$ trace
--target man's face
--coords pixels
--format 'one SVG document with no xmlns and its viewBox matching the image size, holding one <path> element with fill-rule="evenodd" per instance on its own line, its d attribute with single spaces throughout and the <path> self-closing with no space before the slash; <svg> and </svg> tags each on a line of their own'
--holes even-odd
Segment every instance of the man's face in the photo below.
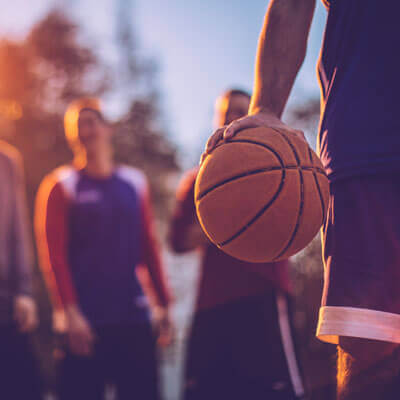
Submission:
<svg viewBox="0 0 400 400">
<path fill-rule="evenodd" d="M 216 103 L 215 114 L 215 121 L 216 127 L 221 127 L 229 124 L 235 120 L 243 117 L 247 115 L 250 102 L 250 100 L 247 96 L 239 94 L 224 96 L 218 99 Z"/>
<path fill-rule="evenodd" d="M 78 135 L 80 143 L 84 147 L 87 152 L 91 152 L 96 150 L 100 146 L 107 146 L 111 144 L 111 131 L 109 127 L 105 121 L 95 112 L 90 110 L 84 110 L 80 112 L 78 122 Z"/>
</svg>

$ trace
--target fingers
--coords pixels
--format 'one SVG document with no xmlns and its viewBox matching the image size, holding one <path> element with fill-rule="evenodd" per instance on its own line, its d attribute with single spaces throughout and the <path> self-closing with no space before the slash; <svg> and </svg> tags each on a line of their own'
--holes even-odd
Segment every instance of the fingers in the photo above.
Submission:
<svg viewBox="0 0 400 400">
<path fill-rule="evenodd" d="M 173 344 L 175 340 L 175 328 L 173 323 L 168 319 L 160 322 L 159 333 L 157 342 L 159 346 L 164 347 L 165 347 L 169 346 Z"/>
<path fill-rule="evenodd" d="M 27 327 L 26 320 L 27 322 L 27 313 L 25 309 L 21 307 L 17 307 L 15 310 L 14 314 L 14 318 L 18 326 L 19 331 L 21 332 L 25 332 Z"/>
<path fill-rule="evenodd" d="M 216 146 L 222 139 L 223 137 L 224 129 L 227 127 L 223 127 L 218 129 L 217 129 L 208 140 L 205 147 L 205 150 L 201 156 L 199 164 L 201 165 L 204 161 L 207 156 Z"/>
<path fill-rule="evenodd" d="M 208 153 L 214 149 L 218 143 L 220 141 L 223 139 L 223 135 L 224 133 L 225 127 L 223 127 L 218 129 L 217 129 L 207 142 L 206 147 L 206 153 Z"/>
<path fill-rule="evenodd" d="M 234 121 L 224 130 L 223 140 L 228 140 L 232 138 L 240 131 L 244 129 L 247 129 L 256 127 L 262 125 L 252 116 L 248 116 Z"/>
<path fill-rule="evenodd" d="M 37 313 L 36 312 L 36 308 L 33 302 L 30 300 L 23 301 L 21 300 L 17 302 L 14 313 L 14 318 L 19 328 L 20 332 L 24 333 L 33 331 L 37 327 L 38 323 Z"/>
<path fill-rule="evenodd" d="M 251 116 L 248 116 L 241 119 L 235 121 L 231 123 L 228 127 L 226 126 L 220 128 L 216 130 L 207 142 L 206 146 L 205 151 L 202 155 L 200 161 L 201 165 L 204 161 L 205 157 L 213 150 L 214 150 L 218 143 L 224 140 L 228 140 L 235 136 L 239 131 L 245 129 L 258 126 L 257 122 L 258 121 Z"/>
<path fill-rule="evenodd" d="M 88 356 L 92 354 L 93 346 L 94 339 L 90 332 L 81 332 L 77 333 L 69 333 L 69 339 L 71 351 L 75 354 L 83 356 Z"/>
</svg>

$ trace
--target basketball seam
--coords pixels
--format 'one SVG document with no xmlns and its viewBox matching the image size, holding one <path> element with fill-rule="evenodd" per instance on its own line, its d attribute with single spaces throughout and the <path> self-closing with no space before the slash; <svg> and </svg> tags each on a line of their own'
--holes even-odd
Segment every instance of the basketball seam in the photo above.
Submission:
<svg viewBox="0 0 400 400">
<path fill-rule="evenodd" d="M 285 252 L 289 249 L 293 242 L 300 225 L 300 220 L 302 216 L 304 207 L 304 179 L 303 174 L 301 169 L 299 169 L 300 189 L 300 204 L 299 211 L 297 217 L 295 226 L 291 236 L 287 244 L 283 249 L 274 259 L 275 260 L 279 259 Z M 281 134 L 284 139 L 288 144 L 292 150 L 297 162 L 301 167 L 300 158 L 295 148 L 286 135 L 286 134 L 275 129 L 272 129 Z"/>
<path fill-rule="evenodd" d="M 280 167 L 270 167 L 268 168 L 261 168 L 233 176 L 222 181 L 216 184 L 205 190 L 200 194 L 198 195 L 197 200 L 198 201 L 199 201 L 212 191 L 231 182 L 235 180 L 254 175 L 261 173 L 269 172 L 271 171 L 282 170 L 282 168 Z"/>
<path fill-rule="evenodd" d="M 279 153 L 271 147 L 268 145 L 255 141 L 247 139 L 243 139 L 237 140 L 233 139 L 224 143 L 224 144 L 243 143 L 248 143 L 263 147 L 269 150 L 275 155 L 282 167 L 282 168 L 286 168 L 281 157 Z M 313 163 L 311 167 L 304 167 L 300 165 L 300 160 L 297 153 L 294 153 L 297 163 L 297 167 L 301 167 L 300 168 L 305 170 L 310 169 L 310 170 L 315 169 L 316 171 L 317 172 L 322 174 L 326 176 L 326 173 L 324 169 L 313 165 Z M 271 129 L 274 130 L 274 131 L 283 135 L 283 133 L 275 129 Z M 294 149 L 290 143 L 291 148 Z M 286 139 L 285 137 L 286 141 L 288 141 L 287 137 Z"/>
<path fill-rule="evenodd" d="M 252 225 L 258 218 L 264 214 L 266 210 L 270 207 L 282 191 L 285 181 L 286 173 L 285 169 L 281 169 L 282 173 L 281 181 L 279 186 L 275 194 L 260 211 L 258 211 L 256 215 L 246 224 L 237 232 L 231 237 L 228 239 L 216 245 L 219 247 L 222 247 L 228 244 L 238 237 Z"/>
<path fill-rule="evenodd" d="M 234 181 L 243 178 L 261 173 L 273 171 L 283 170 L 283 169 L 287 170 L 300 169 L 307 171 L 313 171 L 313 167 L 285 166 L 284 168 L 276 166 L 278 167 L 261 168 L 254 170 L 250 171 L 227 178 L 222 181 L 217 183 L 205 190 L 200 194 L 197 197 L 196 201 L 200 201 L 208 194 L 216 189 Z M 315 173 L 321 174 L 325 176 L 325 173 L 322 171 L 316 171 Z"/>
<path fill-rule="evenodd" d="M 322 193 L 317 176 L 315 172 L 313 172 L 314 179 L 316 184 L 320 199 L 321 204 L 322 218 L 322 224 L 320 225 L 323 225 L 325 221 L 325 207 L 324 200 L 322 194 Z M 310 147 L 308 150 L 311 163 L 314 164 L 313 162 L 312 155 Z"/>
<path fill-rule="evenodd" d="M 282 173 L 281 182 L 277 190 L 277 191 L 267 204 L 258 211 L 256 215 L 250 219 L 248 223 L 246 224 L 238 231 L 228 239 L 216 245 L 219 247 L 222 247 L 228 244 L 238 237 L 250 227 L 270 206 L 274 202 L 281 192 L 284 185 L 286 173 L 283 161 L 279 153 L 275 151 L 272 147 L 258 142 L 246 139 L 241 139 L 239 140 L 234 140 L 228 141 L 224 144 L 233 143 L 248 143 L 260 146 L 269 150 L 275 155 L 279 162 L 281 166 Z"/>
<path fill-rule="evenodd" d="M 230 238 L 216 245 L 220 248 L 227 245 L 238 237 L 244 232 L 259 218 L 264 214 L 277 198 L 282 191 L 285 181 L 287 166 L 286 168 L 280 155 L 280 154 L 268 145 L 251 140 L 245 139 L 236 140 L 234 139 L 224 143 L 224 144 L 239 143 L 248 143 L 263 147 L 271 151 L 276 157 L 281 165 L 282 175 L 281 182 L 276 192 L 270 201 L 246 224 Z M 275 260 L 285 253 L 292 243 L 299 227 L 301 214 L 302 215 L 304 199 L 304 178 L 302 172 L 303 169 L 313 171 L 320 174 L 326 175 L 324 170 L 320 168 L 312 166 L 313 167 L 302 167 L 300 163 L 300 159 L 294 147 L 285 134 L 276 129 L 270 128 L 274 131 L 282 135 L 292 150 L 298 164 L 297 166 L 289 166 L 289 169 L 298 169 L 299 173 L 301 192 L 300 207 L 295 228 L 291 237 L 287 245 L 284 249 L 274 260 Z M 198 196 L 197 201 L 205 197 L 204 191 L 202 194 Z M 215 189 L 215 187 L 209 189 L 206 194 Z M 234 176 L 230 181 L 235 180 Z M 218 185 L 216 187 L 219 187 L 223 185 Z"/>
</svg>

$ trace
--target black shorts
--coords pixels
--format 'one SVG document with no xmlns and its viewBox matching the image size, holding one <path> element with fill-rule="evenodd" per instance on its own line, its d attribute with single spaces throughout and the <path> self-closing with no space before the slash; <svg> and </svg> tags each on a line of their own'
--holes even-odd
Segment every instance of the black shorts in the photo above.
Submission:
<svg viewBox="0 0 400 400">
<path fill-rule="evenodd" d="M 0 374 L 1 378 L 0 389 L 0 398 L 11 400 L 40 400 L 42 397 L 43 381 L 40 373 L 38 359 L 35 357 L 31 334 L 21 334 L 15 325 L 0 325 Z"/>
<path fill-rule="evenodd" d="M 400 175 L 374 175 L 339 181 L 331 184 L 331 194 L 327 220 L 323 230 L 323 252 L 325 267 L 325 276 L 324 289 L 317 331 L 317 336 L 322 340 L 338 344 L 338 336 L 346 336 L 400 343 Z"/>
<path fill-rule="evenodd" d="M 125 400 L 137 399 L 152 400 L 159 400 L 157 363 L 156 358 L 155 340 L 150 325 L 146 324 L 136 325 L 122 325 L 108 326 L 95 329 L 96 335 L 96 342 L 93 355 L 89 357 L 80 357 L 66 351 L 65 358 L 61 361 L 59 381 L 59 396 L 61 400 L 93 400 L 104 399 L 106 385 L 111 384 L 115 386 L 118 399 Z"/>
<path fill-rule="evenodd" d="M 267 399 L 273 400 L 282 399 L 288 400 L 302 397 L 304 391 L 296 359 L 289 320 L 286 295 L 272 291 L 261 296 L 243 299 L 196 313 L 194 320 L 186 358 L 185 400 L 248 399 L 256 400 Z"/>
</svg>

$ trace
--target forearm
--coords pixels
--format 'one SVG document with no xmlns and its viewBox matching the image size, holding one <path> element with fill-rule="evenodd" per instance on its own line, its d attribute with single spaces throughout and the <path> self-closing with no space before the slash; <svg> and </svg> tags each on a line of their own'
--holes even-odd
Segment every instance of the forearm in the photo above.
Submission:
<svg viewBox="0 0 400 400">
<path fill-rule="evenodd" d="M 209 243 L 208 240 L 199 223 L 196 221 L 188 227 L 184 234 L 180 238 L 179 248 L 180 248 L 182 252 L 192 251 L 196 249 Z"/>
<path fill-rule="evenodd" d="M 23 173 L 22 160 L 17 159 L 15 165 L 15 178 L 14 176 L 15 185 L 13 205 L 14 205 L 12 231 L 12 239 L 11 250 L 13 257 L 13 266 L 15 267 L 16 289 L 16 295 L 20 295 L 33 296 L 33 256 L 28 214 Z"/>
<path fill-rule="evenodd" d="M 272 0 L 266 15 L 263 28 L 259 40 L 256 61 L 254 90 L 249 112 L 252 114 L 260 110 L 266 110 L 280 117 L 287 101 L 295 79 L 305 57 L 307 44 L 307 40 L 315 6 L 315 0 Z"/>
<path fill-rule="evenodd" d="M 77 304 L 77 298 L 69 266 L 67 253 L 68 229 L 67 217 L 68 213 L 68 203 L 66 198 L 60 185 L 55 183 L 48 178 L 40 186 L 36 202 L 35 221 L 35 229 L 41 269 L 48 287 L 50 294 L 55 306 L 60 306 L 61 304 L 65 307 L 70 304 Z"/>
</svg>

